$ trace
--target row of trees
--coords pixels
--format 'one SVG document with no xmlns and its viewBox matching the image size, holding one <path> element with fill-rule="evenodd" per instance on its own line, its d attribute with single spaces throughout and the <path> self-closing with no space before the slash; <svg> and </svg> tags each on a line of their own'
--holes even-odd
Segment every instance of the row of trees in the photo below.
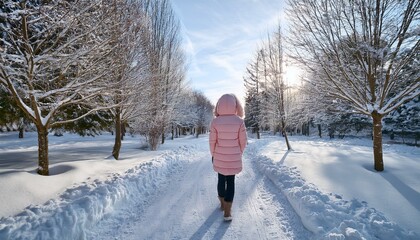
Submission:
<svg viewBox="0 0 420 240">
<path fill-rule="evenodd" d="M 291 149 L 287 136 L 287 118 L 290 107 L 288 100 L 290 96 L 288 87 L 285 81 L 284 74 L 284 61 L 283 40 L 280 23 L 278 29 L 272 34 L 268 34 L 267 39 L 262 44 L 256 53 L 254 59 L 249 65 L 246 70 L 246 74 L 244 78 L 245 85 L 247 92 L 245 108 L 246 115 L 245 120 L 247 126 L 252 128 L 256 133 L 258 138 L 260 138 L 260 130 L 270 128 L 275 132 L 280 131 L 285 138 L 288 150 Z"/>
<path fill-rule="evenodd" d="M 276 124 L 280 125 L 280 129 L 291 129 L 301 126 L 307 126 L 310 121 L 320 127 L 326 124 L 331 135 L 337 132 L 341 134 L 348 130 L 348 126 L 354 126 L 355 131 L 371 126 L 373 138 L 374 168 L 378 171 L 384 171 L 382 147 L 383 122 L 396 126 L 401 120 L 405 129 L 419 129 L 420 125 L 418 117 L 420 110 L 419 104 L 420 86 L 419 55 L 420 51 L 420 2 L 415 0 L 399 1 L 381 0 L 334 1 L 330 0 L 299 0 L 288 2 L 288 20 L 287 57 L 297 62 L 306 73 L 302 87 L 293 89 L 280 80 L 280 101 L 274 101 L 271 92 L 277 92 L 272 77 L 277 70 L 268 63 L 272 53 L 268 50 L 273 41 L 264 44 L 249 67 L 245 79 L 247 90 L 247 117 L 249 124 L 258 130 L 262 126 L 275 130 Z M 267 107 L 272 104 L 281 106 L 277 116 L 268 114 Z M 285 66 L 286 62 L 283 57 L 281 66 Z M 274 35 L 281 35 L 281 31 L 276 31 Z M 280 74 L 284 74 L 284 69 L 280 68 Z"/>
<path fill-rule="evenodd" d="M 202 103 L 196 96 L 205 97 L 188 89 L 184 82 L 186 67 L 184 54 L 181 48 L 180 25 L 168 0 L 80 0 L 75 2 L 67 0 L 51 1 L 29 0 L 25 1 L 1 1 L 0 6 L 0 124 L 16 123 L 23 128 L 25 121 L 36 127 L 38 135 L 38 174 L 48 175 L 48 133 L 54 129 L 62 129 L 74 131 L 84 135 L 112 128 L 115 132 L 115 142 L 112 154 L 118 160 L 124 128 L 128 126 L 133 130 L 146 136 L 151 149 L 155 150 L 160 142 L 164 142 L 165 134 L 181 124 L 197 124 L 200 117 L 197 106 L 209 108 L 208 102 Z M 211 109 L 207 114 L 211 115 Z"/>
</svg>

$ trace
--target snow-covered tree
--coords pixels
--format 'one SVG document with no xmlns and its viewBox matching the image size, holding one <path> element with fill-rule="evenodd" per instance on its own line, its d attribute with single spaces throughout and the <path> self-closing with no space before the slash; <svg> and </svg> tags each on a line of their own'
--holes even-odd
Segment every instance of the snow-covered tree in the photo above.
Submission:
<svg viewBox="0 0 420 240">
<path fill-rule="evenodd" d="M 171 124 L 171 137 L 172 141 L 175 137 L 178 137 L 185 132 L 185 129 L 192 129 L 194 126 L 194 121 L 196 118 L 194 108 L 194 102 L 192 101 L 193 97 L 193 90 L 189 89 L 189 88 L 184 86 L 181 91 L 179 97 L 179 101 L 175 104 L 173 114 L 173 120 Z"/>
<path fill-rule="evenodd" d="M 284 69 L 285 61 L 284 61 L 283 38 L 280 23 L 277 29 L 272 35 L 268 35 L 266 50 L 263 53 L 264 65 L 265 65 L 264 69 L 269 69 L 264 71 L 266 76 L 266 92 L 268 96 L 266 104 L 268 116 L 271 116 L 271 120 L 274 124 L 273 129 L 279 128 L 283 136 L 284 136 L 287 147 L 290 151 L 291 147 L 288 138 L 286 129 L 287 127 L 287 115 L 289 111 L 287 91 L 288 87 L 285 82 L 284 77 L 285 72 Z"/>
<path fill-rule="evenodd" d="M 142 104 L 141 109 L 144 114 L 142 118 L 136 121 L 136 127 L 139 131 L 147 136 L 150 148 L 156 151 L 160 138 L 163 144 L 166 132 L 173 121 L 175 107 L 180 96 L 185 74 L 185 63 L 183 51 L 181 47 L 180 30 L 180 26 L 169 0 L 158 0 L 156 1 L 143 1 L 143 9 L 148 19 L 148 30 L 147 48 L 145 53 L 148 63 L 148 68 L 149 84 L 150 90 L 143 96 L 146 100 L 148 104 Z"/>
<path fill-rule="evenodd" d="M 108 17 L 106 3 L 101 1 L 79 1 L 75 4 L 68 1 L 61 0 L 57 1 L 4 1 L 0 11 L 2 19 L 0 26 L 1 35 L 0 42 L 0 83 L 12 97 L 16 104 L 25 114 L 37 128 L 39 145 L 38 156 L 39 161 L 37 172 L 42 175 L 48 175 L 49 171 L 48 146 L 48 137 L 49 129 L 81 118 L 102 108 L 101 106 L 93 106 L 96 98 L 107 86 L 100 82 L 108 72 L 110 64 L 104 61 L 105 57 L 110 51 L 109 39 L 103 37 L 102 31 L 105 20 Z M 90 110 L 81 115 L 76 114 L 70 119 L 59 119 L 60 111 L 68 106 L 77 105 L 89 105 Z"/>
<path fill-rule="evenodd" d="M 19 138 L 24 138 L 24 132 L 30 123 L 30 122 L 25 116 L 21 109 L 17 107 L 13 100 L 13 98 L 6 92 L 4 88 L 0 84 L 0 130 L 1 132 L 3 127 L 8 131 L 15 130 L 19 130 Z"/>
<path fill-rule="evenodd" d="M 392 134 L 391 137 L 393 138 L 395 134 L 397 134 L 403 137 L 409 137 L 414 138 L 416 146 L 420 138 L 420 96 L 411 101 L 406 103 L 402 105 L 393 112 L 385 117 L 384 120 L 385 125 L 383 129 Z"/>
<path fill-rule="evenodd" d="M 418 140 L 420 140 L 420 96 L 409 101 L 403 104 L 383 119 L 385 124 L 384 128 L 393 135 L 397 134 L 409 137 L 414 138 L 416 145 Z M 412 70 L 418 69 L 420 64 L 420 51 L 414 54 L 416 56 L 409 60 L 407 65 L 404 66 L 401 71 L 403 76 L 406 80 L 406 84 L 410 84 L 411 82 L 416 81 L 416 73 L 418 72 Z M 395 96 L 401 89 L 397 89 L 390 95 Z"/>
<path fill-rule="evenodd" d="M 196 137 L 205 132 L 209 126 L 211 121 L 213 118 L 213 109 L 214 107 L 210 101 L 203 93 L 194 90 L 193 94 L 194 110 L 195 114 L 195 119 L 194 123 L 196 131 L 195 133 Z"/>
<path fill-rule="evenodd" d="M 261 88 L 263 84 L 261 69 L 262 64 L 263 66 L 262 59 L 263 55 L 262 53 L 263 49 L 260 49 L 248 65 L 244 78 L 244 84 L 246 89 L 245 112 L 245 118 L 246 126 L 252 129 L 252 132 L 255 132 L 257 135 L 257 139 L 260 139 L 260 133 L 262 126 L 262 120 L 263 116 L 262 111 L 262 103 L 261 103 L 263 96 Z"/>
<path fill-rule="evenodd" d="M 416 0 L 399 1 L 387 0 L 359 0 L 355 1 L 311 0 L 288 1 L 289 7 L 288 14 L 290 18 L 290 44 L 294 45 L 293 58 L 304 64 L 315 77 L 320 68 L 323 75 L 312 79 L 323 82 L 328 88 L 324 91 L 346 102 L 354 111 L 371 117 L 373 121 L 374 168 L 378 171 L 384 171 L 382 147 L 382 118 L 393 111 L 406 102 L 418 96 L 420 92 L 419 70 L 418 65 L 411 70 L 413 78 L 409 81 L 404 77 L 408 74 L 402 70 L 420 49 L 419 24 L 420 1 Z"/>
<path fill-rule="evenodd" d="M 278 130 L 285 137 L 287 148 L 291 149 L 287 134 L 287 122 L 288 114 L 291 110 L 290 104 L 292 99 L 292 95 L 284 79 L 285 72 L 284 67 L 285 63 L 284 59 L 283 40 L 280 23 L 273 34 L 268 34 L 267 38 L 259 49 L 253 60 L 249 65 L 244 79 L 247 92 L 245 110 L 246 115 L 245 120 L 250 128 L 251 126 L 257 133 L 257 138 L 259 138 L 259 132 L 261 128 L 270 128 L 275 134 Z"/>
<path fill-rule="evenodd" d="M 110 16 L 106 25 L 107 29 L 107 33 L 113 47 L 108 57 L 112 63 L 112 67 L 104 80 L 113 87 L 107 89 L 104 101 L 115 107 L 108 109 L 114 122 L 115 137 L 115 141 L 112 154 L 115 159 L 118 159 L 123 137 L 125 133 L 125 126 L 132 120 L 140 115 L 137 107 L 140 102 L 144 101 L 142 96 L 149 90 L 148 85 L 147 60 L 145 54 L 148 34 L 147 23 L 147 19 L 142 8 L 140 1 L 122 0 L 113 0 L 109 2 L 109 8 Z"/>
</svg>

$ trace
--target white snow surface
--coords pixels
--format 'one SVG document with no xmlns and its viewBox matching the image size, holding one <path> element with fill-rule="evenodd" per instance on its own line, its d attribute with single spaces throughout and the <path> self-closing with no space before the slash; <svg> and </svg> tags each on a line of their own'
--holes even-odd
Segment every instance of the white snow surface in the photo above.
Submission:
<svg viewBox="0 0 420 240">
<path fill-rule="evenodd" d="M 415 147 L 384 144 L 385 171 L 380 173 L 373 171 L 372 144 L 368 139 L 329 140 L 312 137 L 290 136 L 293 151 L 287 151 L 283 139 L 277 136 L 265 136 L 259 140 L 250 138 L 244 157 L 244 169 L 236 178 L 236 186 L 232 212 L 234 219 L 231 223 L 223 222 L 223 212 L 219 209 L 216 189 L 217 175 L 213 170 L 208 149 L 208 135 L 167 140 L 158 151 L 140 150 L 140 137 L 126 137 L 121 152 L 121 159 L 117 161 L 109 156 L 113 145 L 113 135 L 106 134 L 91 138 L 67 134 L 63 137 L 50 136 L 50 176 L 40 176 L 36 174 L 37 162 L 37 145 L 36 133 L 28 133 L 24 139 L 17 139 L 17 133 L 0 133 L 0 239 L 420 239 L 420 177 L 420 150 Z"/>
</svg>

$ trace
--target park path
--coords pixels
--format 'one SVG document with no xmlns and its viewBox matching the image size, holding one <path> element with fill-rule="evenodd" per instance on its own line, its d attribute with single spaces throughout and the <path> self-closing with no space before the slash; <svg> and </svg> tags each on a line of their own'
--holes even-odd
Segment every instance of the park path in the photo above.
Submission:
<svg viewBox="0 0 420 240">
<path fill-rule="evenodd" d="M 171 172 L 167 177 L 166 183 L 156 187 L 156 191 L 151 193 L 146 203 L 140 203 L 136 206 L 120 206 L 96 226 L 90 234 L 97 239 L 215 239 L 308 239 L 310 235 L 303 225 L 284 195 L 274 186 L 270 180 L 253 167 L 252 159 L 245 154 L 243 160 L 245 169 L 236 178 L 236 186 L 235 197 L 232 210 L 233 221 L 229 223 L 223 221 L 223 213 L 219 208 L 216 189 L 217 175 L 213 170 L 211 162 L 209 158 L 207 140 L 203 139 L 197 139 L 197 154 L 191 159 L 186 159 L 184 164 L 179 170 Z"/>
</svg>

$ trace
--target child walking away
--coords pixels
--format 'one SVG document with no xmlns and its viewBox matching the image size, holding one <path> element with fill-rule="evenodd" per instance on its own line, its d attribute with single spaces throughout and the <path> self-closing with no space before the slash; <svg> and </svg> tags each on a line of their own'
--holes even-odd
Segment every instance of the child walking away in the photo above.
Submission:
<svg viewBox="0 0 420 240">
<path fill-rule="evenodd" d="M 224 94 L 218 101 L 214 112 L 215 116 L 210 125 L 210 133 L 209 140 L 210 150 L 213 161 L 213 168 L 218 174 L 218 180 L 217 189 L 221 207 L 224 212 L 224 221 L 232 221 L 231 209 L 235 190 L 235 175 L 242 171 L 242 155 L 246 145 L 247 139 L 246 130 L 243 118 L 244 114 L 243 108 L 235 95 L 231 94 Z"/>
</svg>

